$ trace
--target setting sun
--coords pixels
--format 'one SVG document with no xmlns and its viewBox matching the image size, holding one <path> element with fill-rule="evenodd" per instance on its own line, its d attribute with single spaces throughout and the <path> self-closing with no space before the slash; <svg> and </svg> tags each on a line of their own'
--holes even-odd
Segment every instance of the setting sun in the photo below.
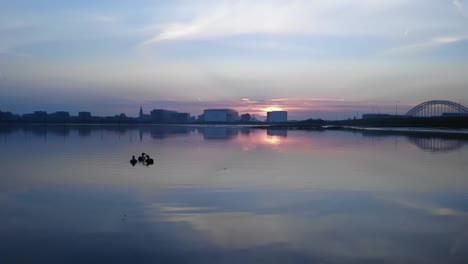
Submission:
<svg viewBox="0 0 468 264">
<path fill-rule="evenodd" d="M 283 111 L 283 109 L 279 107 L 273 106 L 268 106 L 270 107 L 262 108 L 262 111 L 266 112 L 277 111 Z"/>
</svg>

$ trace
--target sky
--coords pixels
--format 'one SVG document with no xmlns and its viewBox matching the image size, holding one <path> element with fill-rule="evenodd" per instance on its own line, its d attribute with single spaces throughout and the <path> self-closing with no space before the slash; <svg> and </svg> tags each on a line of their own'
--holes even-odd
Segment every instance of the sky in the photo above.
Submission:
<svg viewBox="0 0 468 264">
<path fill-rule="evenodd" d="M 234 108 L 242 114 L 247 112 L 262 117 L 269 110 L 288 110 L 290 119 L 324 118 L 337 119 L 359 116 L 363 113 L 403 113 L 421 102 L 436 99 L 451 100 L 468 106 L 468 0 L 329 0 L 319 1 L 297 0 L 284 1 L 276 0 L 198 0 L 136 1 L 110 0 L 54 1 L 0 0 L 0 111 L 27 113 L 35 110 L 76 112 L 86 110 L 96 115 L 114 115 L 122 112 L 135 117 L 141 105 L 146 113 L 156 107 L 199 115 L 206 108 Z"/>
</svg>

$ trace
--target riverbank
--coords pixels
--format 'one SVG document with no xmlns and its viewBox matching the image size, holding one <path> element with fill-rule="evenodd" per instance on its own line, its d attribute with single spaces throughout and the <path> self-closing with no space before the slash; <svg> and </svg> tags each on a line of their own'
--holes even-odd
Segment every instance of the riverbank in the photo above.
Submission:
<svg viewBox="0 0 468 264">
<path fill-rule="evenodd" d="M 339 121 L 309 120 L 276 124 L 272 124 L 265 126 L 255 127 L 261 129 L 275 129 L 298 130 L 355 130 L 380 131 L 414 133 L 441 133 L 464 134 L 468 134 L 468 117 L 438 117 L 428 118 L 400 117 L 402 118 L 360 119 L 345 120 Z"/>
<path fill-rule="evenodd" d="M 447 136 L 449 137 L 454 136 L 459 137 L 468 138 L 468 129 L 437 128 L 411 127 L 370 127 L 348 126 L 314 126 L 280 125 L 274 125 L 270 126 L 253 127 L 257 129 L 278 130 L 296 130 L 319 131 L 338 130 L 359 132 L 371 134 L 378 134 L 382 135 L 386 134 L 397 135 L 408 135 L 412 134 L 422 136 Z"/>
</svg>

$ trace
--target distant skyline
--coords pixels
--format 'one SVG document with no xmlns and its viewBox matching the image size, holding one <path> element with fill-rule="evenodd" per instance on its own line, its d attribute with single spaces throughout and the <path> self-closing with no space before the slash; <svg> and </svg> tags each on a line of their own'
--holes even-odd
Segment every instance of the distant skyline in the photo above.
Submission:
<svg viewBox="0 0 468 264">
<path fill-rule="evenodd" d="M 27 113 L 36 110 L 53 111 L 90 111 L 98 115 L 112 115 L 123 112 L 130 116 L 137 116 L 141 104 L 147 113 L 156 107 L 199 115 L 204 109 L 226 107 L 263 117 L 268 109 L 289 111 L 289 119 L 304 119 L 308 118 L 339 119 L 365 113 L 394 113 L 396 104 L 400 114 L 426 100 L 441 99 L 468 104 L 468 0 L 338 0 L 316 1 L 299 0 L 285 1 L 208 0 L 124 1 L 120 0 L 84 1 L 0 1 L 0 111 Z"/>
</svg>

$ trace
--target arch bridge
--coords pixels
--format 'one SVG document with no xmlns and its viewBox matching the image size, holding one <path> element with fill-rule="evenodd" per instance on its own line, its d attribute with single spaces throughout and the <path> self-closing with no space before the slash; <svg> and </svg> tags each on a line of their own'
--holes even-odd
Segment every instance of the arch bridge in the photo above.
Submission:
<svg viewBox="0 0 468 264">
<path fill-rule="evenodd" d="M 432 101 L 427 101 L 418 105 L 414 107 L 406 113 L 406 117 L 429 117 L 440 116 L 444 114 L 453 114 L 468 115 L 468 108 L 460 104 L 453 102 L 445 100 L 430 100 Z"/>
</svg>

